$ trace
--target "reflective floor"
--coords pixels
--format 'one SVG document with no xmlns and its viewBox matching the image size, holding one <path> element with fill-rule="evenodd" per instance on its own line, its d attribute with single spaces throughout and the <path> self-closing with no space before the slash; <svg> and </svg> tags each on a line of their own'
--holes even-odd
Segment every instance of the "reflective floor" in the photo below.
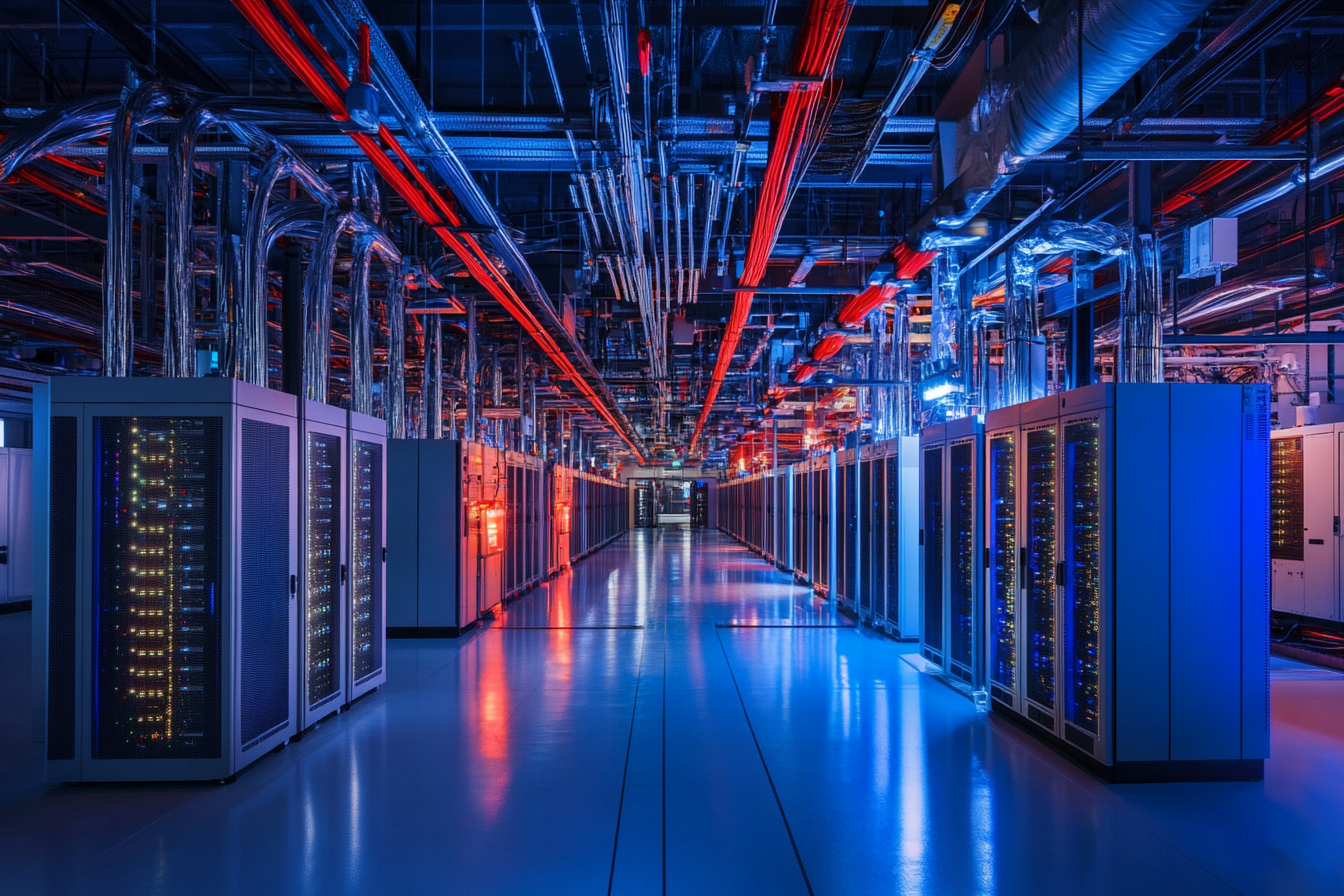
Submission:
<svg viewBox="0 0 1344 896">
<path fill-rule="evenodd" d="M 665 529 L 632 533 L 516 603 L 494 623 L 458 641 L 391 642 L 389 686 L 248 770 L 229 786 L 46 786 L 28 722 L 28 613 L 0 618 L 0 894 L 88 893 L 837 894 L 1344 894 L 1344 676 L 1275 661 L 1273 755 L 1263 784 L 1109 785 L 1101 783 L 902 660 L 910 648 L 857 628 L 745 550 L 716 534 Z"/>
</svg>

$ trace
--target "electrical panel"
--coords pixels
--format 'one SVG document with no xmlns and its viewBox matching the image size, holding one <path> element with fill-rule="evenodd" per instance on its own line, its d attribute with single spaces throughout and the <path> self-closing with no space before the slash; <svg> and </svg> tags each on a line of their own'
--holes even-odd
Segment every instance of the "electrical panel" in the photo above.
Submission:
<svg viewBox="0 0 1344 896">
<path fill-rule="evenodd" d="M 294 397 L 225 379 L 101 379 L 56 378 L 36 396 L 35 464 L 40 471 L 34 527 L 40 576 L 35 588 L 35 616 L 45 624 L 42 664 L 47 668 L 47 756 L 49 778 L 60 781 L 177 780 L 226 779 L 296 732 L 294 657 L 298 560 L 297 406 Z"/>
<path fill-rule="evenodd" d="M 1267 387 L 1193 384 L 1101 384 L 986 413 L 984 513 L 986 524 L 985 614 L 988 688 L 993 709 L 1018 715 L 1030 729 L 1117 780 L 1246 779 L 1259 777 L 1268 748 L 1268 599 L 1271 514 L 1281 530 L 1293 514 L 1288 501 L 1270 496 Z"/>
<path fill-rule="evenodd" d="M 1186 278 L 1214 275 L 1238 265 L 1238 219 L 1234 217 L 1220 217 L 1206 220 L 1187 228 L 1185 244 L 1185 269 L 1182 276 Z"/>
</svg>

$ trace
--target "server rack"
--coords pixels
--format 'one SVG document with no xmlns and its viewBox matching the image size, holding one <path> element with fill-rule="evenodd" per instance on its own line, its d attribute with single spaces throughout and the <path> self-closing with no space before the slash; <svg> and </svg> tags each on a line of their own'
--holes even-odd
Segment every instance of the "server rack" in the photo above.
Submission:
<svg viewBox="0 0 1344 896">
<path fill-rule="evenodd" d="M 853 592 L 851 588 L 855 559 L 857 515 L 855 488 L 857 484 L 856 449 L 845 449 L 835 454 L 835 523 L 835 541 L 836 589 L 833 594 L 839 604 L 853 608 Z"/>
<path fill-rule="evenodd" d="M 504 599 L 504 563 L 507 540 L 507 510 L 508 490 L 505 451 L 473 442 L 465 442 L 462 456 L 463 502 L 466 515 L 466 561 L 463 565 L 464 625 L 469 625 L 493 611 Z"/>
<path fill-rule="evenodd" d="M 989 535 L 986 614 L 991 705 L 1116 780 L 1256 779 L 1268 750 L 1269 431 L 1266 386 L 1174 384 L 1099 384 L 987 414 L 985 512 Z"/>
<path fill-rule="evenodd" d="M 540 458 L 509 450 L 505 453 L 507 470 L 507 529 L 505 566 L 505 596 L 514 596 L 532 588 L 542 580 L 545 574 L 544 555 L 546 515 L 542 510 L 544 503 L 544 464 Z"/>
<path fill-rule="evenodd" d="M 36 391 L 35 463 L 43 489 L 37 498 L 35 617 L 43 621 L 47 700 L 47 775 L 52 781 L 225 780 L 296 733 L 296 669 L 292 659 L 297 629 L 298 521 L 298 409 L 294 397 L 227 379 L 124 378 L 56 378 Z"/>
<path fill-rule="evenodd" d="M 922 585 L 921 644 L 924 657 L 978 692 L 983 686 L 982 592 L 981 587 L 982 555 L 981 495 L 983 426 L 973 417 L 927 427 L 921 434 L 920 510 L 923 550 L 921 566 Z"/>
<path fill-rule="evenodd" d="M 387 626 L 390 637 L 454 637 L 474 625 L 504 599 L 505 552 L 508 536 L 508 474 L 503 451 L 475 443 L 451 440 L 387 440 L 387 536 L 390 546 L 386 584 L 391 597 L 387 604 Z"/>
<path fill-rule="evenodd" d="M 0 448 L 0 604 L 13 601 L 31 600 L 33 596 L 33 450 L 29 448 Z"/>
<path fill-rule="evenodd" d="M 835 574 L 837 550 L 837 487 L 836 453 L 831 451 L 815 459 L 816 493 L 815 507 L 818 515 L 813 527 L 815 556 L 813 582 L 814 591 L 824 596 L 833 596 L 836 592 Z"/>
<path fill-rule="evenodd" d="M 635 526 L 641 528 L 652 528 L 657 526 L 657 506 L 652 484 L 648 482 L 640 482 L 634 488 Z M 697 493 L 693 493 L 692 502 L 692 524 L 695 525 L 697 514 Z"/>
<path fill-rule="evenodd" d="M 1275 612 L 1343 622 L 1339 579 L 1340 547 L 1340 442 L 1344 437 L 1344 425 L 1322 424 L 1275 431 L 1271 436 L 1271 535 L 1272 607 Z"/>
<path fill-rule="evenodd" d="M 601 548 L 629 529 L 629 501 L 627 485 L 583 471 L 570 470 L 556 467 L 558 521 L 569 523 L 569 530 L 565 539 L 566 562 L 573 562 Z"/>
<path fill-rule="evenodd" d="M 347 703 L 348 660 L 344 646 L 349 639 L 350 605 L 348 601 L 350 513 L 348 411 L 319 402 L 301 399 L 300 441 L 302 462 L 299 495 L 301 509 L 300 525 L 303 559 L 299 575 L 299 606 L 300 634 L 295 652 L 298 678 L 297 725 L 301 732 Z"/>
<path fill-rule="evenodd" d="M 795 578 L 809 584 L 811 583 L 811 528 L 813 520 L 812 505 L 812 478 L 810 461 L 805 461 L 792 467 L 793 489 L 793 534 L 792 567 Z"/>
<path fill-rule="evenodd" d="M 859 540 L 860 570 L 858 574 L 857 613 L 860 619 L 900 639 L 914 639 L 919 637 L 919 573 L 918 438 L 908 437 L 885 440 L 862 448 L 859 453 L 860 487 Z"/>
<path fill-rule="evenodd" d="M 551 481 L 552 489 L 553 523 L 551 529 L 551 559 L 553 572 L 568 569 L 571 564 L 571 547 L 573 536 L 574 514 L 574 480 L 573 471 L 556 465 L 552 470 Z"/>
<path fill-rule="evenodd" d="M 347 675 L 345 688 L 348 701 L 353 701 L 386 682 L 387 576 L 387 423 L 380 418 L 349 412 L 348 421 L 350 510 L 349 515 L 349 620 L 345 653 Z"/>
</svg>

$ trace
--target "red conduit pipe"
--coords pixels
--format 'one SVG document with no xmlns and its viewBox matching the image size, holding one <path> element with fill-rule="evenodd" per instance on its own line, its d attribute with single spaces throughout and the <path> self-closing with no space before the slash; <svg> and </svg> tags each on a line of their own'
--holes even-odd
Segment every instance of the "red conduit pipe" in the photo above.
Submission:
<svg viewBox="0 0 1344 896">
<path fill-rule="evenodd" d="M 813 361 L 825 361 L 837 355 L 844 346 L 846 340 L 844 333 L 833 332 L 823 337 L 813 348 L 811 355 Z"/>
<path fill-rule="evenodd" d="M 785 97 L 761 187 L 746 259 L 731 313 L 721 341 L 715 367 L 687 454 L 693 453 L 720 391 L 750 314 L 755 287 L 760 284 L 784 217 L 799 156 L 823 99 L 823 92 L 814 84 L 802 84 L 791 89 Z M 851 0 L 811 0 L 794 54 L 793 73 L 802 78 L 829 78 L 833 72 L 836 58 L 851 11 Z"/>
<path fill-rule="evenodd" d="M 841 326 L 854 326 L 862 322 L 871 312 L 894 299 L 901 289 L 893 284 L 870 285 L 870 286 L 848 300 L 836 315 L 836 322 Z M 896 279 L 909 280 L 922 271 L 932 260 L 936 252 L 914 252 L 902 243 L 894 251 Z M 829 333 L 812 348 L 811 357 L 814 361 L 825 361 L 836 355 L 844 347 L 845 339 L 843 333 Z M 797 370 L 809 369 L 815 374 L 814 365 L 805 365 Z"/>
<path fill-rule="evenodd" d="M 1300 138 L 1308 128 L 1308 107 L 1315 121 L 1323 121 L 1344 108 L 1344 78 L 1338 78 L 1318 93 L 1307 106 L 1296 111 L 1249 141 L 1250 146 L 1267 146 Z M 1196 200 L 1200 194 L 1205 193 L 1249 166 L 1252 162 L 1244 160 L 1229 160 L 1212 163 L 1186 186 L 1160 204 L 1156 210 L 1160 214 L 1168 214 Z"/>
<path fill-rule="evenodd" d="M 432 186 L 385 125 L 375 139 L 369 135 L 357 133 L 350 135 L 383 177 L 465 265 L 474 278 L 503 305 L 621 438 L 642 458 L 643 453 L 556 342 L 524 304 L 502 274 L 471 235 L 457 234 L 449 228 L 461 225 L 461 219 L 440 192 Z M 348 118 L 341 93 L 350 85 L 338 66 L 286 0 L 270 0 L 313 59 L 307 57 L 266 4 L 267 0 L 232 0 L 250 24 L 338 121 Z M 316 59 L 336 85 L 335 89 L 311 61 Z M 402 171 L 386 152 L 390 150 L 407 170 Z"/>
</svg>

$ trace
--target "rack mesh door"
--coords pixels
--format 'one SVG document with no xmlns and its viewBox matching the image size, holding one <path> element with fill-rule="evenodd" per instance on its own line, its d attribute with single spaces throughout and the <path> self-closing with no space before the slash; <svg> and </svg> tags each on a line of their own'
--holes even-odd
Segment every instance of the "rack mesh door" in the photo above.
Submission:
<svg viewBox="0 0 1344 896">
<path fill-rule="evenodd" d="M 900 548 L 900 499 L 899 456 L 889 456 L 886 460 L 886 519 L 883 555 L 886 559 L 885 590 L 887 595 L 884 609 L 885 619 L 893 625 L 898 624 L 901 595 L 899 586 L 901 553 Z"/>
<path fill-rule="evenodd" d="M 1101 578 L 1101 459 L 1100 426 L 1096 419 L 1067 424 L 1064 429 L 1065 472 L 1064 483 L 1064 612 L 1065 655 L 1069 664 L 1066 678 L 1065 719 L 1093 735 L 1097 734 L 1100 706 L 1100 666 L 1099 662 Z"/>
<path fill-rule="evenodd" d="M 988 635 L 988 669 L 991 682 L 1011 690 L 1016 688 L 1018 562 L 1017 527 L 1016 436 L 1010 432 L 990 437 L 987 468 L 989 502 L 986 528 L 990 552 L 986 587 L 993 629 Z"/>
<path fill-rule="evenodd" d="M 353 677 L 357 685 L 383 668 L 383 614 L 384 602 L 380 593 L 381 535 L 383 528 L 383 445 L 356 439 L 354 446 L 354 468 L 352 505 L 353 517 L 351 606 Z"/>
<path fill-rule="evenodd" d="M 207 759 L 221 756 L 221 419 L 217 417 L 93 417 L 94 495 L 92 753 L 94 759 Z"/>
<path fill-rule="evenodd" d="M 48 656 L 47 759 L 74 760 L 76 732 L 77 555 L 76 544 L 78 525 L 78 417 L 56 416 L 50 420 L 48 583 Z"/>
<path fill-rule="evenodd" d="M 972 667 L 974 642 L 974 603 L 975 565 L 978 559 L 975 555 L 975 496 L 974 442 L 961 442 L 950 447 L 950 508 L 949 528 L 952 576 L 950 593 L 951 609 L 950 656 L 965 669 Z"/>
<path fill-rule="evenodd" d="M 340 686 L 339 649 L 340 630 L 339 619 L 341 547 L 340 534 L 342 438 L 337 435 L 314 432 L 308 434 L 307 455 L 307 502 L 306 551 L 307 563 L 305 613 L 306 700 L 308 708 L 314 708 L 337 696 Z"/>
<path fill-rule="evenodd" d="M 241 610 L 241 713 L 240 742 L 244 751 L 288 724 L 290 713 L 291 632 L 290 628 L 291 522 L 290 427 L 262 420 L 244 419 L 241 424 L 240 536 L 241 564 L 240 598 Z"/>
<path fill-rule="evenodd" d="M 1027 671 L 1026 694 L 1033 701 L 1047 708 L 1053 708 L 1055 697 L 1055 558 L 1056 516 L 1056 429 L 1050 427 L 1029 431 L 1026 435 L 1026 553 Z"/>
<path fill-rule="evenodd" d="M 938 651 L 943 650 L 943 552 L 944 548 L 943 493 L 943 451 L 941 446 L 924 450 L 922 515 L 924 554 L 924 615 L 922 635 L 925 644 Z"/>
</svg>

